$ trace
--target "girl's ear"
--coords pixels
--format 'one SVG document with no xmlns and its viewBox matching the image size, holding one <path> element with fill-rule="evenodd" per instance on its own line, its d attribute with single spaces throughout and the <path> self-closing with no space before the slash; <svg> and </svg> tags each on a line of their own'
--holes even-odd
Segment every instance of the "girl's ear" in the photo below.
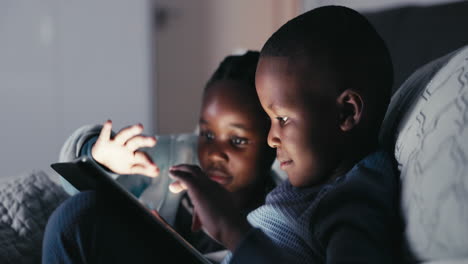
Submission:
<svg viewBox="0 0 468 264">
<path fill-rule="evenodd" d="M 361 95 L 357 92 L 350 89 L 343 91 L 337 99 L 337 103 L 339 108 L 339 121 L 340 129 L 345 132 L 349 131 L 355 127 L 360 121 L 362 117 L 363 112 L 364 102 Z"/>
</svg>

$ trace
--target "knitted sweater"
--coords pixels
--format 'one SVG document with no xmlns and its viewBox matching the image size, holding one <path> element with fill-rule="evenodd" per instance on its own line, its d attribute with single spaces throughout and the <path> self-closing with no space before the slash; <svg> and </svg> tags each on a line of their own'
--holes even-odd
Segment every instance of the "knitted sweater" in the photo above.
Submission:
<svg viewBox="0 0 468 264">
<path fill-rule="evenodd" d="M 357 164 L 347 173 L 331 183 L 307 188 L 296 188 L 287 181 L 272 191 L 267 197 L 266 204 L 251 212 L 248 216 L 248 220 L 254 228 L 243 240 L 233 254 L 225 258 L 224 263 L 365 263 L 395 263 L 399 255 L 397 248 L 401 233 L 398 209 L 398 182 L 390 156 L 383 152 L 375 152 L 367 157 Z"/>
</svg>

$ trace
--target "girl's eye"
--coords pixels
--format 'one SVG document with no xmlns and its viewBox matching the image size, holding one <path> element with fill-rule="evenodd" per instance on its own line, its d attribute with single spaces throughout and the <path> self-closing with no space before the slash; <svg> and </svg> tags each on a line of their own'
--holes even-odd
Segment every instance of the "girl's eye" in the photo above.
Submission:
<svg viewBox="0 0 468 264">
<path fill-rule="evenodd" d="M 232 139 L 231 137 L 231 141 L 233 145 L 244 145 L 248 143 L 248 140 L 244 138 L 237 137 L 233 137 Z"/>
<path fill-rule="evenodd" d="M 284 125 L 288 120 L 290 118 L 286 117 L 277 117 L 275 118 L 279 121 L 280 125 Z"/>
<path fill-rule="evenodd" d="M 200 134 L 201 137 L 203 137 L 208 140 L 214 140 L 215 137 L 213 133 L 209 131 L 201 131 Z"/>
</svg>

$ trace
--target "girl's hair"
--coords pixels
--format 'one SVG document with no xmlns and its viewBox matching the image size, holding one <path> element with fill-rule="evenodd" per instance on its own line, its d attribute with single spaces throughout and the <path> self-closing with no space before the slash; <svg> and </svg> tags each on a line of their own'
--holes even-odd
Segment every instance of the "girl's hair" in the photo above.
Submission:
<svg viewBox="0 0 468 264">
<path fill-rule="evenodd" d="M 257 65 L 259 58 L 259 51 L 249 51 L 242 55 L 231 55 L 226 57 L 220 64 L 208 81 L 205 87 L 205 89 L 213 83 L 217 81 L 224 80 L 229 80 L 240 81 L 244 82 L 250 86 L 255 87 L 255 74 Z"/>
</svg>

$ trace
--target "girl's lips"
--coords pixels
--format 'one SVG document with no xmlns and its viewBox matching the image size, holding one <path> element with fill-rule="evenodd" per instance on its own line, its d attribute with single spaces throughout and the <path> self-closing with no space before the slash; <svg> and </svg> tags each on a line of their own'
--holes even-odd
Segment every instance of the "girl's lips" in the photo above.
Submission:
<svg viewBox="0 0 468 264">
<path fill-rule="evenodd" d="M 212 180 L 222 185 L 225 185 L 229 183 L 233 180 L 233 177 L 227 174 L 223 171 L 218 170 L 214 169 L 216 170 L 208 170 L 207 172 L 207 176 Z"/>
<path fill-rule="evenodd" d="M 280 164 L 280 168 L 283 170 L 287 167 L 292 164 L 293 161 L 292 160 L 288 160 L 286 161 L 281 161 Z"/>
<path fill-rule="evenodd" d="M 222 185 L 225 185 L 231 182 L 232 181 L 232 177 L 227 176 L 219 174 L 213 173 L 209 173 L 208 176 L 210 179 L 216 182 L 217 182 Z"/>
</svg>

